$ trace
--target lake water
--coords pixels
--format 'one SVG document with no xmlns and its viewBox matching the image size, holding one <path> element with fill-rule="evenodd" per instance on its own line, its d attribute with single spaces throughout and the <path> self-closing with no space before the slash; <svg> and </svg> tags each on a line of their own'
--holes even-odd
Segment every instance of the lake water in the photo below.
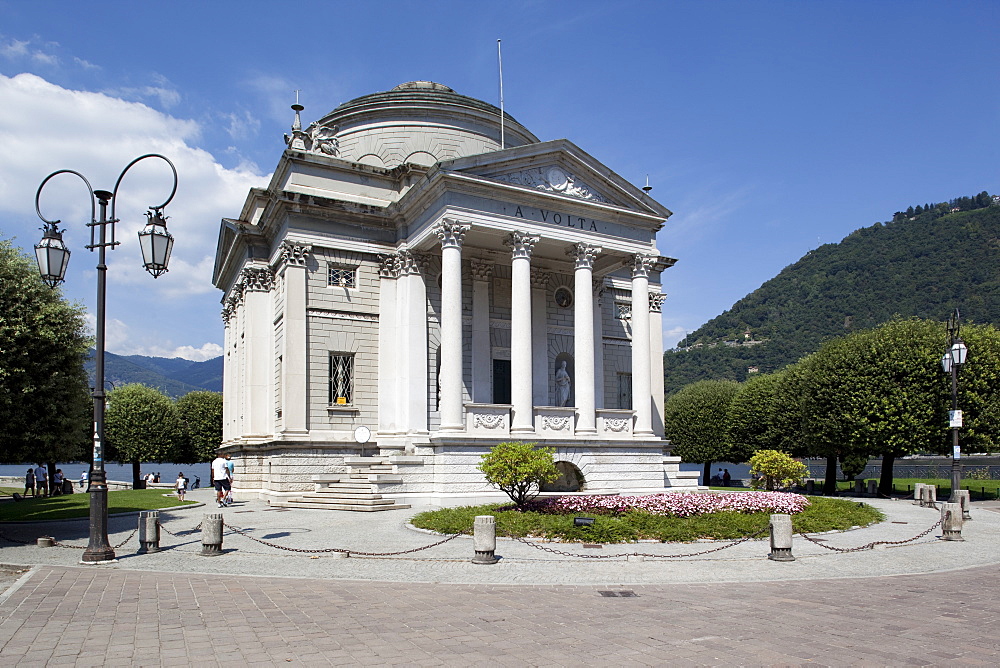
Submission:
<svg viewBox="0 0 1000 668">
<path fill-rule="evenodd" d="M 173 482 L 180 471 L 193 482 L 197 476 L 201 478 L 201 486 L 208 486 L 210 478 L 210 463 L 192 464 L 158 463 L 145 463 L 140 468 L 143 475 L 149 472 L 160 472 L 160 482 Z M 132 464 L 123 465 L 115 463 L 107 463 L 105 467 L 107 479 L 132 483 Z M 89 470 L 88 464 L 81 462 L 57 464 L 57 468 L 61 468 L 66 478 L 75 481 L 79 481 L 81 472 Z M 720 468 L 728 468 L 734 479 L 749 479 L 749 467 L 745 464 L 715 463 L 712 468 L 713 474 Z M 18 476 L 23 477 L 28 467 L 28 463 L 17 465 L 0 465 L 0 476 Z M 682 471 L 702 471 L 702 464 L 685 464 L 679 465 Z"/>
<path fill-rule="evenodd" d="M 178 473 L 183 472 L 193 483 L 196 477 L 201 477 L 201 487 L 207 486 L 210 479 L 210 463 L 188 464 L 162 463 L 147 463 L 139 467 L 143 476 L 150 472 L 159 473 L 161 483 L 176 481 Z M 106 479 L 116 481 L 132 483 L 132 464 L 105 463 Z M 56 468 L 62 469 L 65 478 L 76 482 L 80 480 L 81 473 L 89 470 L 89 464 L 82 462 L 56 464 Z M 18 465 L 0 465 L 0 476 L 17 476 L 23 478 L 29 465 L 26 463 Z M 33 469 L 38 464 L 32 464 Z"/>
</svg>

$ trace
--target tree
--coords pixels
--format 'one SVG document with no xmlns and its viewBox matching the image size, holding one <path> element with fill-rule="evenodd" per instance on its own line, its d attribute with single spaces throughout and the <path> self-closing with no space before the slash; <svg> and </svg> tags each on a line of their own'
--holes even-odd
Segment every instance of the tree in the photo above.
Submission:
<svg viewBox="0 0 1000 668">
<path fill-rule="evenodd" d="M 560 477 L 553 460 L 554 448 L 535 448 L 535 443 L 513 441 L 500 443 L 481 456 L 481 461 L 477 468 L 484 473 L 486 480 L 506 493 L 519 509 L 537 495 L 541 484 Z"/>
<path fill-rule="evenodd" d="M 0 420 L 3 436 L 0 442 L 0 461 L 8 463 L 65 461 L 89 458 L 93 406 L 83 365 L 90 343 L 86 330 L 83 306 L 65 301 L 60 290 L 50 288 L 41 281 L 33 261 L 13 246 L 10 241 L 2 240 L 0 244 Z"/>
<path fill-rule="evenodd" d="M 756 490 L 763 486 L 768 492 L 800 482 L 809 470 L 804 464 L 795 460 L 786 453 L 772 450 L 760 450 L 749 459 L 750 471 L 753 476 L 752 485 Z"/>
<path fill-rule="evenodd" d="M 840 468 L 846 479 L 853 480 L 862 474 L 867 465 L 868 457 L 864 455 L 856 454 L 850 454 L 841 458 Z"/>
<path fill-rule="evenodd" d="M 206 391 L 195 391 L 180 397 L 175 405 L 183 430 L 183 437 L 177 462 L 191 463 L 211 461 L 222 442 L 222 422 L 223 400 L 221 393 Z"/>
<path fill-rule="evenodd" d="M 756 451 L 763 449 L 780 449 L 780 440 L 775 421 L 779 407 L 776 401 L 776 390 L 782 378 L 781 372 L 772 374 L 762 374 L 752 377 L 742 384 L 729 406 L 727 418 L 728 435 L 731 451 L 728 461 L 737 462 L 747 461 Z"/>
<path fill-rule="evenodd" d="M 739 461 L 739 455 L 730 446 L 727 433 L 727 419 L 729 407 L 740 387 L 735 381 L 717 380 L 705 380 L 687 385 L 669 397 L 665 404 L 664 419 L 666 437 L 673 443 L 672 454 L 680 456 L 685 463 L 704 463 L 704 485 L 709 483 L 712 463 L 718 461 Z"/>
<path fill-rule="evenodd" d="M 803 361 L 808 378 L 803 391 L 802 437 L 812 454 L 824 456 L 828 459 L 825 492 L 831 493 L 835 487 L 836 460 L 851 455 L 881 455 L 883 459 L 879 491 L 885 495 L 891 492 L 893 463 L 897 457 L 918 452 L 941 452 L 946 434 L 947 382 L 939 364 L 944 348 L 944 331 L 940 323 L 917 319 L 893 320 L 873 330 L 865 330 L 828 342 L 816 353 Z"/>
<path fill-rule="evenodd" d="M 108 398 L 109 403 L 105 416 L 105 438 L 109 459 L 122 462 L 131 462 L 133 466 L 133 485 L 140 486 L 140 467 L 142 462 L 154 462 L 173 461 L 179 458 L 183 434 L 182 425 L 173 402 L 158 390 L 141 384 L 127 384 L 112 391 Z"/>
</svg>

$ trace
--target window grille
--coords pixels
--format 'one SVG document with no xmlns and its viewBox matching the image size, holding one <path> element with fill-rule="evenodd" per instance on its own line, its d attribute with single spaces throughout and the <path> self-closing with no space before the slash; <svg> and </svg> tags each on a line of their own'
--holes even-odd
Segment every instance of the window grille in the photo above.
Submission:
<svg viewBox="0 0 1000 668">
<path fill-rule="evenodd" d="M 328 267 L 328 286 L 335 287 L 339 287 L 352 288 L 356 287 L 356 280 L 357 268 L 331 264 Z"/>
<path fill-rule="evenodd" d="M 627 320 L 631 318 L 632 311 L 632 307 L 631 303 L 623 302 L 616 302 L 615 304 L 617 311 L 617 317 L 623 320 Z"/>
<path fill-rule="evenodd" d="M 330 405 L 345 404 L 351 404 L 353 400 L 353 386 L 354 356 L 340 353 L 330 353 L 329 382 L 329 401 Z"/>
</svg>

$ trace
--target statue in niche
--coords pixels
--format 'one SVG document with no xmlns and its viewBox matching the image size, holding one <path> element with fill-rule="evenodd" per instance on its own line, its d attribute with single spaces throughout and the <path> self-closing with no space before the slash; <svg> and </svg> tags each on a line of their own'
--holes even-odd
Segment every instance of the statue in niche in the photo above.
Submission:
<svg viewBox="0 0 1000 668">
<path fill-rule="evenodd" d="M 571 387 L 571 377 L 567 370 L 567 360 L 562 360 L 555 374 L 556 396 L 556 406 L 566 406 L 569 400 Z"/>
</svg>

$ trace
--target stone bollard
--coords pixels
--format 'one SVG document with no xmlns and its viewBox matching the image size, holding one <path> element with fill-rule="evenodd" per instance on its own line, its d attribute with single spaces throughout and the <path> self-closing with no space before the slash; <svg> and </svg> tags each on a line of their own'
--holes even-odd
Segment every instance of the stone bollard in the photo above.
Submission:
<svg viewBox="0 0 1000 668">
<path fill-rule="evenodd" d="M 223 515 L 220 513 L 213 513 L 209 514 L 205 514 L 202 523 L 202 556 L 217 556 L 223 554 L 222 548 L 223 538 Z"/>
<path fill-rule="evenodd" d="M 787 514 L 770 514 L 770 541 L 771 551 L 768 557 L 770 560 L 781 561 L 794 561 L 795 559 L 792 553 L 792 525 L 791 516 Z"/>
<path fill-rule="evenodd" d="M 914 496 L 914 505 L 923 505 L 922 488 L 926 485 L 923 483 L 915 483 L 913 492 Z"/>
<path fill-rule="evenodd" d="M 855 494 L 859 496 L 864 494 L 865 488 L 864 486 L 865 484 L 864 480 L 857 479 L 853 482 L 855 482 L 855 488 L 854 490 Z"/>
<path fill-rule="evenodd" d="M 878 481 L 873 479 L 867 481 L 867 495 L 870 497 L 877 497 L 878 491 Z"/>
<path fill-rule="evenodd" d="M 964 541 L 961 534 L 963 522 L 961 509 L 961 505 L 956 503 L 943 503 L 941 508 L 942 520 L 942 539 L 950 541 Z"/>
<path fill-rule="evenodd" d="M 159 552 L 160 533 L 159 516 L 159 512 L 155 510 L 153 511 L 140 511 L 138 529 L 140 546 L 138 552 L 140 554 Z"/>
<path fill-rule="evenodd" d="M 495 517 L 488 515 L 486 516 L 476 516 L 474 522 L 474 547 L 475 555 L 471 562 L 475 564 L 486 564 L 488 565 L 497 563 L 499 559 L 495 556 L 496 542 L 496 532 Z"/>
<path fill-rule="evenodd" d="M 815 479 L 806 479 L 805 483 L 806 493 L 808 495 L 815 495 Z"/>
<path fill-rule="evenodd" d="M 49 536 L 41 536 L 37 538 L 36 543 L 38 547 L 43 548 L 53 547 L 55 542 L 53 538 Z"/>
<path fill-rule="evenodd" d="M 963 520 L 970 520 L 971 518 L 970 510 L 971 506 L 971 494 L 969 490 L 959 490 L 957 493 L 958 497 L 958 501 L 961 507 Z"/>
<path fill-rule="evenodd" d="M 936 490 L 936 486 L 925 484 L 921 490 L 921 506 L 936 509 L 937 507 Z"/>
</svg>

